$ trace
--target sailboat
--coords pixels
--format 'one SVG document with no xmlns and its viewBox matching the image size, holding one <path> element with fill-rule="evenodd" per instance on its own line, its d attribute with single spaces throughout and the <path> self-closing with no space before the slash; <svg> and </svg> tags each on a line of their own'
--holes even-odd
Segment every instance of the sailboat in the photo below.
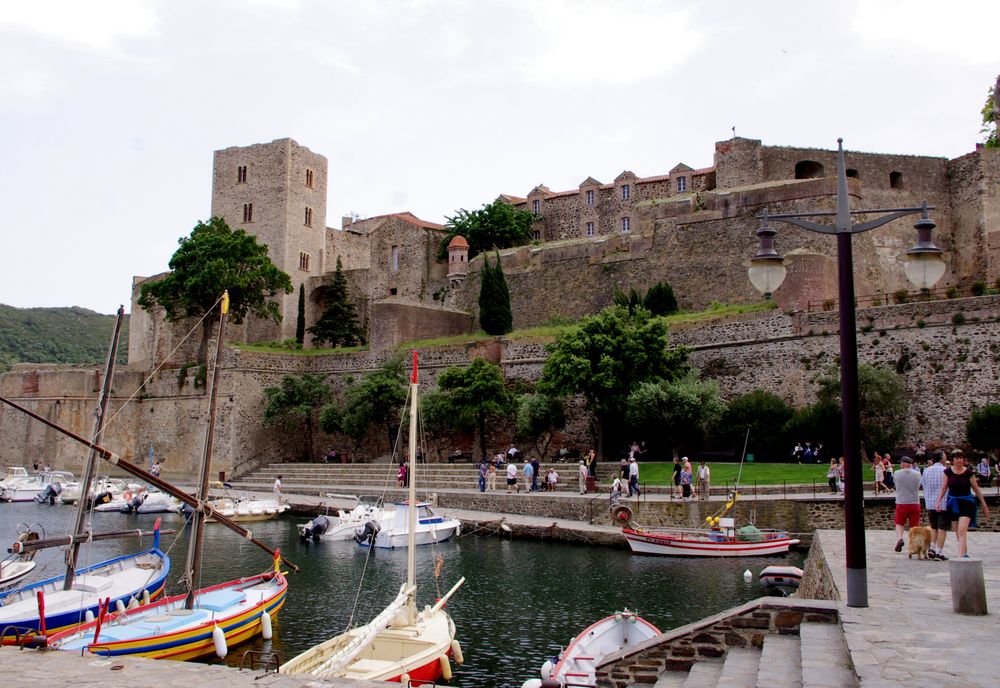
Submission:
<svg viewBox="0 0 1000 688">
<path fill-rule="evenodd" d="M 67 537 L 16 542 L 11 548 L 12 552 L 24 555 L 42 548 L 68 545 L 66 570 L 64 574 L 0 593 L 0 642 L 41 642 L 47 634 L 94 617 L 103 604 L 122 608 L 147 602 L 161 592 L 170 569 L 169 557 L 159 549 L 159 521 L 154 531 L 152 547 L 136 554 L 122 556 L 79 569 L 75 566 L 82 542 L 136 534 L 134 530 L 129 533 L 94 534 L 85 529 L 86 500 L 79 500 L 73 533 Z M 100 441 L 104 428 L 104 420 L 109 403 L 119 337 L 125 309 L 120 307 L 107 361 L 95 429 L 95 443 Z M 81 483 L 88 486 L 93 477 L 97 454 L 91 450 Z"/>
<path fill-rule="evenodd" d="M 269 640 L 272 634 L 272 619 L 284 605 L 288 584 L 281 568 L 281 554 L 275 551 L 273 568 L 263 573 L 196 590 L 194 580 L 201 568 L 204 524 L 208 514 L 257 543 L 250 533 L 214 509 L 207 499 L 223 340 L 228 309 L 228 293 L 221 298 L 221 314 L 210 400 L 209 419 L 201 465 L 198 499 L 194 500 L 164 481 L 147 474 L 157 486 L 165 489 L 195 508 L 191 517 L 191 533 L 184 579 L 188 591 L 151 604 L 109 614 L 106 606 L 92 622 L 66 630 L 49 638 L 48 647 L 60 650 L 83 652 L 101 656 L 120 656 L 127 655 L 186 660 L 214 654 L 225 658 L 229 648 L 259 635 Z"/>
<path fill-rule="evenodd" d="M 444 606 L 464 582 L 463 577 L 435 604 L 418 611 L 416 602 L 415 561 L 417 509 L 408 508 L 409 520 L 407 554 L 407 578 L 396 598 L 368 624 L 350 630 L 302 653 L 279 668 L 279 674 L 306 675 L 317 678 L 343 677 L 361 680 L 396 682 L 451 680 L 451 658 L 461 664 L 463 659 L 454 624 Z M 409 434 L 409 456 L 416 457 L 418 373 L 417 355 L 414 351 L 411 381 Z M 411 464 L 408 505 L 416 505 L 416 464 Z"/>
</svg>

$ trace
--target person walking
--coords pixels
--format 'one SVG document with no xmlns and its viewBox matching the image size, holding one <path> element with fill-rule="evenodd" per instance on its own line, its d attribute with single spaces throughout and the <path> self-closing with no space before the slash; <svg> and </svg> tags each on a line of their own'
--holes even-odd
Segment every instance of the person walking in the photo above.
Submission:
<svg viewBox="0 0 1000 688">
<path fill-rule="evenodd" d="M 918 491 L 921 479 L 920 472 L 913 467 L 913 460 L 908 456 L 902 456 L 901 461 L 901 467 L 895 474 L 895 486 L 896 484 L 894 523 L 897 540 L 895 547 L 895 552 L 901 552 L 904 545 L 903 535 L 904 527 L 908 525 L 911 529 L 918 526 L 920 522 L 920 508 Z"/>
<path fill-rule="evenodd" d="M 586 493 L 587 487 L 587 479 L 589 476 L 589 472 L 585 462 L 582 458 L 579 462 L 578 475 L 579 489 L 581 495 Z"/>
<path fill-rule="evenodd" d="M 702 500 L 708 500 L 710 493 L 710 478 L 711 472 L 705 461 L 701 461 L 697 474 L 697 484 L 699 495 Z"/>
<path fill-rule="evenodd" d="M 838 493 L 838 484 L 840 472 L 838 462 L 836 458 L 831 458 L 829 468 L 826 476 L 828 479 L 828 483 L 831 493 L 836 494 Z"/>
<path fill-rule="evenodd" d="M 966 466 L 964 456 L 960 450 L 955 450 L 952 457 L 953 467 L 943 469 L 945 483 L 940 488 L 936 504 L 939 511 L 946 508 L 952 521 L 957 522 L 958 557 L 969 558 L 967 545 L 968 527 L 977 527 L 977 513 L 976 504 L 977 498 L 982 510 L 983 520 L 989 520 L 989 510 L 979 486 L 974 472 Z"/>
<path fill-rule="evenodd" d="M 874 476 L 874 492 L 876 496 L 882 491 L 888 491 L 884 483 L 884 467 L 881 456 L 876 452 L 873 466 Z"/>
<path fill-rule="evenodd" d="M 673 485 L 671 498 L 679 497 L 681 493 L 681 486 L 680 477 L 682 466 L 679 458 L 675 456 L 673 460 L 672 477 Z"/>
<path fill-rule="evenodd" d="M 279 504 L 282 503 L 282 476 L 280 473 L 276 478 L 273 484 L 273 491 Z"/>
<path fill-rule="evenodd" d="M 631 497 L 635 494 L 635 496 L 639 496 L 639 469 L 638 464 L 635 458 L 631 458 L 629 462 L 628 496 Z"/>
<path fill-rule="evenodd" d="M 529 459 L 525 458 L 522 471 L 526 492 L 531 492 L 533 488 L 534 474 L 534 469 Z"/>
<path fill-rule="evenodd" d="M 924 494 L 924 507 L 927 512 L 930 527 L 932 531 L 932 545 L 928 553 L 929 559 L 945 561 L 949 558 L 944 555 L 943 549 L 947 533 L 951 528 L 951 520 L 948 513 L 940 509 L 937 504 L 939 495 L 943 495 L 945 501 L 947 497 L 947 484 L 944 474 L 945 467 L 944 463 L 945 453 L 939 450 L 930 456 L 934 462 L 923 471 L 920 485 Z"/>
<path fill-rule="evenodd" d="M 680 475 L 680 484 L 682 492 L 682 498 L 686 500 L 692 498 L 692 467 L 687 457 L 684 457 Z"/>
<path fill-rule="evenodd" d="M 486 491 L 486 486 L 488 471 L 486 458 L 484 457 L 480 462 L 478 467 L 479 469 L 479 475 L 478 479 L 479 491 L 482 493 Z"/>
<path fill-rule="evenodd" d="M 531 491 L 538 491 L 542 488 L 538 487 L 538 482 L 541 478 L 540 472 L 541 468 L 539 459 L 536 457 L 531 460 L 532 476 Z"/>
<path fill-rule="evenodd" d="M 496 491 L 497 468 L 494 463 L 490 463 L 487 470 L 487 491 Z"/>
<path fill-rule="evenodd" d="M 517 482 L 517 477 L 518 469 L 516 464 L 512 462 L 507 464 L 506 473 L 507 493 L 514 493 Z"/>
</svg>

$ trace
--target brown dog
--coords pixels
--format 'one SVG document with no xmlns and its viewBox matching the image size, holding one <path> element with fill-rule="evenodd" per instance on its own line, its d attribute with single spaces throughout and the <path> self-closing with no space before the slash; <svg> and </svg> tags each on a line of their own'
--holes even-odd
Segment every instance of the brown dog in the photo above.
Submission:
<svg viewBox="0 0 1000 688">
<path fill-rule="evenodd" d="M 909 529 L 908 558 L 912 558 L 913 554 L 917 554 L 918 559 L 926 559 L 931 542 L 931 528 L 927 526 L 920 526 Z"/>
</svg>

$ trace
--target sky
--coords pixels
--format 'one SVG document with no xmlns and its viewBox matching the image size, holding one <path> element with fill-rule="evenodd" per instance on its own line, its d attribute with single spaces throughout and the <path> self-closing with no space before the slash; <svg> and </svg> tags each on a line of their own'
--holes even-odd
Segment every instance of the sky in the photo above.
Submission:
<svg viewBox="0 0 1000 688">
<path fill-rule="evenodd" d="M 900 0 L 654 2 L 639 0 L 47 0 L 0 0 L 0 303 L 19 307 L 80 306 L 108 314 L 129 303 L 133 276 L 164 272 L 179 240 L 210 213 L 213 150 L 289 137 L 329 159 L 328 224 L 338 226 L 342 215 L 372 216 L 407 210 L 438 223 L 460 208 L 475 209 L 504 193 L 523 195 L 542 182 L 554 191 L 575 189 L 588 175 L 607 183 L 627 168 L 641 177 L 664 174 L 681 161 L 695 168 L 711 166 L 715 142 L 739 135 L 774 145 L 833 148 L 840 136 L 849 150 L 955 157 L 971 152 L 982 138 L 980 109 L 1000 70 L 1000 2 Z"/>
</svg>

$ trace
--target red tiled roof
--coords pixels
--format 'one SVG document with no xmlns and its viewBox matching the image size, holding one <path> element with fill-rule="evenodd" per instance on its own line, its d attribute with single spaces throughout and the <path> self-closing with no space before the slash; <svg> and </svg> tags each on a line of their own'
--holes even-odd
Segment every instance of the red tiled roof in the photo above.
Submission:
<svg viewBox="0 0 1000 688">
<path fill-rule="evenodd" d="M 448 250 L 454 249 L 468 249 L 469 245 L 465 238 L 460 235 L 456 235 L 449 243 L 447 247 Z"/>
<path fill-rule="evenodd" d="M 357 223 L 369 222 L 375 220 L 387 220 L 393 218 L 397 218 L 411 224 L 422 228 L 443 230 L 445 226 L 440 224 L 434 223 L 418 218 L 409 211 L 405 211 L 397 213 L 393 213 L 357 219 Z"/>
</svg>

